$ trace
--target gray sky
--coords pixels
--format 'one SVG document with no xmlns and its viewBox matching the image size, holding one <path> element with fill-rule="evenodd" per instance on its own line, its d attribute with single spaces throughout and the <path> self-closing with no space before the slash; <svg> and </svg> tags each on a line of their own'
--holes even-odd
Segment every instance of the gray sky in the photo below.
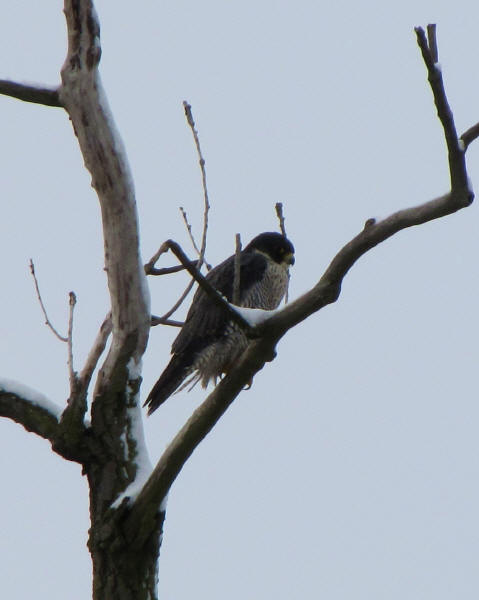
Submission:
<svg viewBox="0 0 479 600">
<path fill-rule="evenodd" d="M 455 215 L 399 234 L 366 255 L 346 278 L 340 300 L 291 331 L 279 346 L 277 359 L 255 378 L 253 390 L 243 393 L 186 465 L 170 495 L 160 569 L 160 596 L 168 600 L 198 597 L 214 600 L 315 598 L 373 600 L 476 599 L 478 594 L 479 502 L 477 367 L 478 238 L 476 205 Z M 202 189 L 193 143 L 180 102 L 191 101 L 206 158 L 212 209 L 207 259 L 215 265 L 233 252 L 236 231 L 245 243 L 260 231 L 276 229 L 274 202 L 284 202 L 288 233 L 297 248 L 290 293 L 293 299 L 313 285 L 338 250 L 362 229 L 365 220 L 423 202 L 447 191 L 448 176 L 444 142 L 412 27 L 437 22 L 440 57 L 448 95 L 460 132 L 479 120 L 477 1 L 337 2 L 207 1 L 143 2 L 140 9 L 122 1 L 96 3 L 102 26 L 102 77 L 135 177 L 144 261 L 170 236 L 192 254 L 178 209 L 184 206 L 197 232 L 201 228 Z M 65 112 L 0 98 L 0 155 L 3 207 L 0 229 L 2 292 L 0 299 L 0 375 L 24 382 L 61 404 L 67 396 L 66 348 L 45 328 L 28 270 L 28 259 L 32 256 L 52 321 L 66 328 L 68 291 L 79 296 L 75 319 L 75 362 L 80 368 L 108 306 L 98 205 Z M 2 597 L 82 600 L 90 595 L 90 560 L 85 546 L 88 526 L 87 486 L 78 466 L 54 456 L 47 443 L 9 422 L 1 422 L 0 587 Z M 0 17 L 0 77 L 57 85 L 67 43 L 61 2 L 5 2 Z M 172 397 L 145 425 L 152 461 L 205 395 L 197 390 Z M 144 363 L 144 397 L 165 365 L 176 329 L 155 328 Z M 171 306 L 187 278 L 178 275 L 150 281 L 153 311 L 159 315 Z M 478 142 L 468 152 L 469 175 L 479 187 Z"/>
</svg>

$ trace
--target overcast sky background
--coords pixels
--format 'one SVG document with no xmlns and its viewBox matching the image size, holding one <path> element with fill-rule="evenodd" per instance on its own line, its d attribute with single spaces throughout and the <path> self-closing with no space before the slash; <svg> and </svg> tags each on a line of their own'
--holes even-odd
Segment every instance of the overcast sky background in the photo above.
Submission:
<svg viewBox="0 0 479 600">
<path fill-rule="evenodd" d="M 453 216 L 400 233 L 362 258 L 345 280 L 339 301 L 295 328 L 279 343 L 277 359 L 256 377 L 252 390 L 243 393 L 186 465 L 170 494 L 160 568 L 160 597 L 169 600 L 197 597 L 215 600 L 311 598 L 373 600 L 476 599 L 479 591 L 479 494 L 477 372 L 478 344 L 478 213 L 476 205 Z M 211 204 L 207 260 L 215 265 L 234 251 L 234 234 L 240 231 L 244 244 L 261 231 L 277 229 L 274 202 L 283 202 L 288 233 L 297 248 L 290 290 L 292 299 L 313 286 L 338 250 L 361 230 L 365 221 L 430 199 L 448 191 L 448 175 L 444 141 L 412 27 L 437 22 L 440 58 L 448 94 L 460 133 L 479 120 L 478 28 L 479 6 L 476 0 L 383 2 L 189 1 L 133 3 L 97 1 L 102 30 L 102 79 L 130 160 L 136 189 L 145 262 L 166 238 L 174 238 L 193 256 L 178 208 L 183 205 L 199 234 L 203 209 L 200 175 L 191 134 L 183 118 L 182 100 L 191 101 L 205 155 Z M 0 97 L 2 217 L 0 221 L 0 375 L 27 383 L 61 405 L 67 397 L 66 348 L 45 327 L 27 267 L 33 257 L 50 318 L 65 331 L 70 289 L 76 291 L 75 366 L 80 369 L 108 307 L 98 204 L 65 112 Z M 91 563 L 86 547 L 88 523 L 87 486 L 78 466 L 53 454 L 47 442 L 6 421 L 0 422 L 0 595 L 10 599 L 82 600 L 91 596 Z M 62 2 L 4 1 L 0 13 L 0 77 L 57 86 L 67 44 Z M 156 461 L 172 436 L 205 396 L 201 389 L 175 396 L 145 424 L 151 459 Z M 167 362 L 176 329 L 154 328 L 144 363 L 143 398 Z M 168 310 L 188 279 L 183 274 L 149 280 L 154 313 Z M 479 189 L 479 142 L 468 151 L 469 175 Z M 175 264 L 168 255 L 161 265 Z"/>
</svg>

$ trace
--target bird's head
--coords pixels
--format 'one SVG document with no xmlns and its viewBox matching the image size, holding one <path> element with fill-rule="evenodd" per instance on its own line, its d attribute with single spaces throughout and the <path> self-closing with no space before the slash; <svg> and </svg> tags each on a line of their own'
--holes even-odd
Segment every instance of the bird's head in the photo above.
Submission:
<svg viewBox="0 0 479 600">
<path fill-rule="evenodd" d="M 267 255 L 273 260 L 279 264 L 293 265 L 295 261 L 294 256 L 294 246 L 286 237 L 279 233 L 275 232 L 264 232 L 255 237 L 245 248 L 244 251 L 248 252 L 256 250 Z"/>
</svg>

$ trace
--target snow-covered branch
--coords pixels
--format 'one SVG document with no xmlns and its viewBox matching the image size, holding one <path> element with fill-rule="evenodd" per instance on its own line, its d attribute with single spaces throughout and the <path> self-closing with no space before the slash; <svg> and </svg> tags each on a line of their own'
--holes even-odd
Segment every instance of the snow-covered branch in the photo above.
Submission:
<svg viewBox="0 0 479 600">
<path fill-rule="evenodd" d="M 50 440 L 49 435 L 44 435 L 53 430 L 58 423 L 62 413 L 62 408 L 51 401 L 41 393 L 23 384 L 10 379 L 0 378 L 0 393 L 3 398 L 10 397 L 13 405 L 16 401 L 24 405 L 23 410 L 30 406 L 33 412 L 32 415 L 35 419 L 35 413 L 48 421 L 47 427 L 41 431 L 36 431 L 25 426 L 27 430 L 32 431 Z M 2 404 L 2 416 L 7 416 L 24 425 L 24 423 L 16 419 L 14 413 L 15 409 L 13 407 L 5 408 L 6 404 Z M 5 410 L 10 410 L 12 415 L 3 414 Z M 32 426 L 36 425 L 33 420 Z"/>
<path fill-rule="evenodd" d="M 7 80 L 0 80 L 0 94 L 12 97 L 24 101 L 55 107 L 61 107 L 62 105 L 59 98 L 58 89 L 54 88 L 49 88 L 37 86 L 30 84 L 20 83 Z"/>
<path fill-rule="evenodd" d="M 86 438 L 83 434 L 86 430 L 86 425 L 82 422 L 77 428 L 78 435 L 74 437 L 69 435 L 64 425 L 63 420 L 69 408 L 63 409 L 39 392 L 21 383 L 8 379 L 0 378 L 0 417 L 8 418 L 23 426 L 27 431 L 32 432 L 49 441 L 54 451 L 66 459 L 85 464 L 90 459 L 90 452 Z"/>
</svg>

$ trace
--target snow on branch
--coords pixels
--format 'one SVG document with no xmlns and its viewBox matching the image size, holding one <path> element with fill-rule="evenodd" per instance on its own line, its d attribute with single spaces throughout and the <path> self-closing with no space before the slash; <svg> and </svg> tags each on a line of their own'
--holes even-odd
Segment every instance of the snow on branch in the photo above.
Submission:
<svg viewBox="0 0 479 600">
<path fill-rule="evenodd" d="M 0 80 L 0 94 L 15 98 L 23 101 L 55 107 L 62 107 L 57 88 L 38 87 L 32 84 L 20 83 L 7 80 Z"/>
<path fill-rule="evenodd" d="M 281 311 L 283 309 L 281 308 L 271 310 L 267 310 L 258 308 L 252 308 L 242 307 L 231 303 L 232 308 L 252 327 L 255 327 L 263 323 L 269 319 L 273 315 Z"/>
<path fill-rule="evenodd" d="M 63 419 L 68 407 L 64 410 L 39 392 L 21 383 L 5 378 L 0 378 L 0 416 L 8 418 L 23 426 L 27 431 L 32 432 L 50 441 L 54 451 L 66 459 L 81 463 L 89 458 L 89 450 L 82 442 L 81 438 L 73 439 L 65 435 L 65 430 L 62 424 Z M 87 430 L 82 420 L 82 432 Z"/>
<path fill-rule="evenodd" d="M 0 415 L 11 419 L 20 424 L 28 431 L 33 432 L 42 437 L 49 440 L 53 440 L 58 428 L 58 423 L 62 413 L 62 409 L 44 396 L 44 395 L 21 383 L 8 379 L 0 378 Z"/>
</svg>

